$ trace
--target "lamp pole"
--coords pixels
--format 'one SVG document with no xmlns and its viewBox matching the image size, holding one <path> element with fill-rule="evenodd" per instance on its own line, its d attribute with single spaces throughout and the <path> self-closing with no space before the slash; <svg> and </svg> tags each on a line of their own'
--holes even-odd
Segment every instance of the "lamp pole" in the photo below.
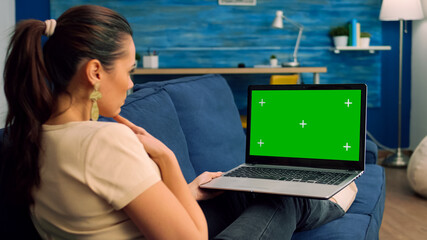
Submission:
<svg viewBox="0 0 427 240">
<path fill-rule="evenodd" d="M 399 87 L 398 92 L 399 90 L 398 97 L 398 146 L 396 150 L 396 153 L 388 157 L 383 161 L 383 165 L 391 167 L 405 167 L 407 166 L 409 161 L 409 157 L 402 152 L 401 145 L 401 132 L 402 128 L 401 124 L 402 118 L 402 69 L 403 60 L 402 62 L 403 54 L 403 19 L 399 19 L 400 24 L 400 28 L 399 49 Z"/>
<path fill-rule="evenodd" d="M 284 15 L 283 14 L 283 19 L 284 19 L 289 22 L 300 30 L 298 34 L 296 43 L 293 55 L 293 62 L 288 62 L 282 63 L 282 66 L 289 67 L 297 67 L 300 65 L 297 59 L 297 55 L 303 30 L 303 26 L 300 24 L 288 18 Z"/>
</svg>

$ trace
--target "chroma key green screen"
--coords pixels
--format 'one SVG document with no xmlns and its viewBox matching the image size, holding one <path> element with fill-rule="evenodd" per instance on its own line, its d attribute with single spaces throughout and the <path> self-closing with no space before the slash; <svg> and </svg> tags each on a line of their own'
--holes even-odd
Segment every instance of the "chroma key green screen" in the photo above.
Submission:
<svg viewBox="0 0 427 240">
<path fill-rule="evenodd" d="M 250 155 L 263 156 L 321 159 L 359 161 L 359 151 L 361 119 L 361 90 L 350 90 L 253 90 L 251 102 L 250 137 Z"/>
</svg>

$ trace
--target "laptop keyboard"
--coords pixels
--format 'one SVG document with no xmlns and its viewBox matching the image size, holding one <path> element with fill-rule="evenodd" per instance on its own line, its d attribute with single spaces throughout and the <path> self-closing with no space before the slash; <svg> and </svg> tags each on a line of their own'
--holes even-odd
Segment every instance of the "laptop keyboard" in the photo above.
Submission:
<svg viewBox="0 0 427 240">
<path fill-rule="evenodd" d="M 249 167 L 241 167 L 227 174 L 224 176 L 233 177 L 258 178 L 263 179 L 281 180 L 286 181 L 301 182 L 316 183 L 320 184 L 337 185 L 339 184 L 351 175 L 351 174 L 342 173 L 322 172 L 306 170 L 295 170 L 285 169 L 271 168 Z"/>
</svg>

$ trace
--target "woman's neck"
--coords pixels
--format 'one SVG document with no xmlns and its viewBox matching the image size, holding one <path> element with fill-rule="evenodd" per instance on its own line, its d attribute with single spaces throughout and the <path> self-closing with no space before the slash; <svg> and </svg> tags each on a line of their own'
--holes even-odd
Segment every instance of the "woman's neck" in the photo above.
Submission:
<svg viewBox="0 0 427 240">
<path fill-rule="evenodd" d="M 76 98 L 71 95 L 63 94 L 58 97 L 57 101 L 57 105 L 56 109 L 52 115 L 49 119 L 45 124 L 52 125 L 64 124 L 69 122 L 82 121 L 86 121 L 90 120 L 90 111 L 92 104 L 90 100 L 86 97 L 82 98 Z"/>
</svg>

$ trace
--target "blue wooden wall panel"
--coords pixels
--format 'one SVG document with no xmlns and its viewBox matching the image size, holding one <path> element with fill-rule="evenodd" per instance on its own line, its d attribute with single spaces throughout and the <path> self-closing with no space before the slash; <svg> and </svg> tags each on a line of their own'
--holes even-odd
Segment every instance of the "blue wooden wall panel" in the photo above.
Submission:
<svg viewBox="0 0 427 240">
<path fill-rule="evenodd" d="M 94 4 L 101 5 L 114 9 L 126 17 L 134 29 L 134 40 L 138 52 L 144 53 L 149 49 L 159 51 L 159 68 L 218 67 L 235 67 L 242 62 L 248 67 L 261 64 L 268 64 L 269 55 L 275 54 L 280 62 L 288 61 L 292 56 L 298 30 L 285 21 L 284 29 L 272 29 L 271 24 L 274 18 L 276 10 L 283 10 L 288 17 L 304 26 L 304 31 L 299 51 L 299 60 L 303 66 L 327 66 L 328 72 L 321 75 L 321 83 L 366 83 L 368 87 L 368 107 L 381 107 L 381 53 L 370 54 L 366 52 L 343 52 L 337 55 L 330 51 L 331 43 L 328 32 L 331 27 L 344 24 L 354 17 L 361 23 L 362 30 L 372 33 L 371 45 L 382 45 L 381 23 L 378 19 L 381 0 L 355 0 L 351 1 L 333 0 L 258 0 L 256 6 L 220 6 L 217 0 L 202 1 L 190 0 L 182 1 L 164 0 L 160 1 L 138 0 L 109 1 L 105 0 L 51 0 L 51 17 L 56 18 L 69 7 L 82 4 Z M 233 92 L 238 95 L 251 79 L 263 78 L 267 76 L 244 77 L 230 76 L 227 79 L 233 87 Z M 236 101 L 240 109 L 245 109 L 246 103 L 244 99 L 236 96 Z M 304 83 L 312 83 L 312 74 L 303 74 Z M 248 79 L 247 83 L 240 79 Z"/>
</svg>

